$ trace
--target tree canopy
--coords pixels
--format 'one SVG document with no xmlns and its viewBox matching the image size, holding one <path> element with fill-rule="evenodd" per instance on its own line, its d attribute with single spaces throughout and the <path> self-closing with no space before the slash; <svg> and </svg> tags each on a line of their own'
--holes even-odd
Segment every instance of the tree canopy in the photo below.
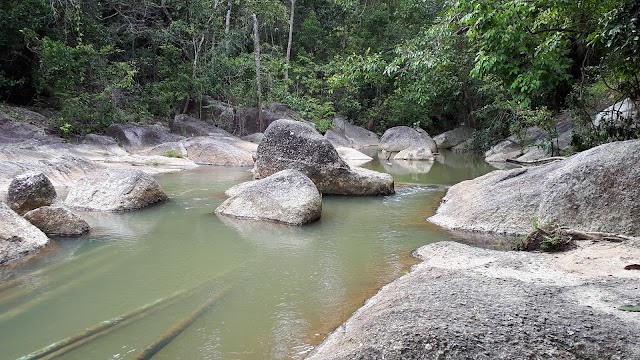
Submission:
<svg viewBox="0 0 640 360">
<path fill-rule="evenodd" d="M 58 112 L 57 120 L 76 133 L 98 131 L 114 121 L 134 121 L 149 117 L 166 118 L 186 110 L 206 95 L 238 106 L 256 106 L 256 87 L 261 88 L 265 101 L 280 101 L 315 121 L 325 121 L 334 114 L 344 115 L 351 121 L 379 132 L 392 125 L 420 126 L 432 132 L 446 130 L 462 123 L 481 129 L 479 146 L 487 146 L 493 139 L 507 134 L 514 123 L 559 111 L 569 106 L 585 107 L 586 95 L 640 98 L 640 39 L 639 26 L 640 6 L 635 0 L 505 0 L 141 0 L 4 0 L 0 6 L 0 100 L 14 103 L 50 107 Z M 260 66 L 257 70 L 254 62 L 253 13 L 259 25 Z M 259 69 L 260 83 L 255 80 Z"/>
</svg>

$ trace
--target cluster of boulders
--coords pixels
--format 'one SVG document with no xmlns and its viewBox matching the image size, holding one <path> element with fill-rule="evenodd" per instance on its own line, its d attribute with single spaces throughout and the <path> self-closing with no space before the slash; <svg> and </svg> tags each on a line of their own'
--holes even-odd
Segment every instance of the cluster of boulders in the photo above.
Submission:
<svg viewBox="0 0 640 360">
<path fill-rule="evenodd" d="M 322 204 L 320 194 L 349 195 L 363 196 L 372 195 L 389 195 L 394 193 L 394 182 L 390 175 L 352 166 L 342 159 L 334 146 L 311 126 L 294 120 L 281 119 L 275 121 L 267 128 L 257 150 L 253 173 L 255 178 L 260 180 L 241 184 L 231 189 L 226 193 L 231 197 L 216 209 L 217 214 L 257 220 L 266 220 L 295 225 L 299 225 L 316 220 L 320 217 Z"/>
<path fill-rule="evenodd" d="M 139 170 L 117 169 L 105 169 L 83 178 L 73 186 L 64 202 L 59 200 L 55 188 L 49 179 L 41 172 L 28 172 L 15 177 L 8 188 L 6 203 L 0 202 L 0 264 L 13 260 L 44 247 L 49 243 L 49 237 L 67 237 L 84 235 L 90 231 L 90 225 L 73 210 L 94 211 L 127 211 L 139 209 L 168 200 L 167 196 L 156 181 L 149 175 Z"/>
</svg>

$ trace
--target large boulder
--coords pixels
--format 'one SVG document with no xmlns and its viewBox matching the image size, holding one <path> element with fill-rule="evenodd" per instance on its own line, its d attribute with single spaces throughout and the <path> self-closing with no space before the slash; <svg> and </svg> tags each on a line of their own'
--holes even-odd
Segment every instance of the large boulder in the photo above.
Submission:
<svg viewBox="0 0 640 360">
<path fill-rule="evenodd" d="M 510 234 L 523 234 L 532 230 L 532 217 L 542 224 L 549 221 L 586 231 L 600 231 L 626 234 L 636 236 L 640 235 L 640 139 L 603 145 L 575 155 L 565 160 L 531 168 L 492 172 L 476 179 L 462 182 L 450 188 L 437 211 L 429 220 L 446 228 L 464 230 Z"/>
<path fill-rule="evenodd" d="M 322 207 L 322 198 L 315 185 L 309 178 L 299 171 L 295 170 L 284 170 L 263 179 L 240 184 L 228 190 L 227 194 L 231 196 L 215 210 L 216 214 L 226 215 L 244 219 L 272 221 L 292 225 L 301 225 L 320 219 Z"/>
<path fill-rule="evenodd" d="M 257 144 L 244 141 L 234 137 L 213 136 L 207 137 L 197 137 L 188 139 L 182 142 L 186 150 L 188 158 L 201 165 L 237 166 L 244 167 L 251 166 L 254 164 L 253 157 L 253 153 L 257 148 Z"/>
<path fill-rule="evenodd" d="M 184 114 L 180 114 L 175 116 L 174 120 L 169 123 L 169 127 L 172 133 L 187 137 L 216 135 L 215 134 L 231 136 L 227 131 L 203 121 Z"/>
<path fill-rule="evenodd" d="M 448 131 L 438 135 L 433 138 L 436 144 L 438 149 L 449 149 L 463 143 L 469 139 L 473 134 L 474 130 L 469 127 L 463 126 Z"/>
<path fill-rule="evenodd" d="M 51 205 L 57 197 L 56 190 L 51 182 L 42 172 L 36 171 L 32 171 L 20 175 L 14 178 L 9 186 L 7 196 L 7 202 L 10 207 L 19 214 L 23 215 L 27 212 L 38 207 Z"/>
<path fill-rule="evenodd" d="M 341 146 L 350 147 L 356 149 L 360 149 L 371 146 L 377 146 L 380 144 L 380 140 L 376 134 L 368 130 L 351 124 L 341 117 L 336 117 L 332 119 L 332 127 L 325 133 L 325 137 L 335 146 Z"/>
<path fill-rule="evenodd" d="M 218 128 L 229 130 L 234 128 L 235 110 L 232 105 L 212 98 L 207 96 L 203 97 L 199 110 L 198 108 L 191 112 L 204 121 L 211 123 Z"/>
<path fill-rule="evenodd" d="M 49 240 L 45 234 L 41 231 L 8 207 L 5 203 L 0 202 L 0 264 L 16 259 L 26 254 L 41 248 L 47 245 Z"/>
<path fill-rule="evenodd" d="M 286 169 L 296 169 L 302 172 L 311 179 L 322 193 L 329 194 L 352 195 L 386 195 L 394 193 L 393 180 L 390 175 L 363 169 L 352 169 L 338 154 L 335 148 L 311 126 L 300 122 L 284 119 L 280 119 L 270 125 L 258 147 L 254 169 L 254 177 L 261 179 Z"/>
<path fill-rule="evenodd" d="M 130 211 L 144 208 L 150 205 L 166 201 L 168 197 L 154 178 L 140 170 L 118 169 L 106 169 L 87 176 L 83 178 L 71 188 L 65 202 L 70 207 L 82 210 L 93 211 Z"/>
<path fill-rule="evenodd" d="M 546 136 L 544 130 L 537 126 L 533 126 L 525 129 L 520 140 L 515 134 L 511 136 L 495 145 L 485 153 L 485 161 L 492 163 L 504 162 L 508 159 L 515 159 L 521 161 L 525 161 L 538 160 L 550 156 L 546 148 L 550 148 L 549 143 L 545 138 Z M 569 150 L 574 126 L 570 119 L 564 119 L 557 122 L 555 127 L 558 136 L 552 140 L 556 150 L 565 151 Z"/>
<path fill-rule="evenodd" d="M 637 345 L 637 336 L 640 326 L 637 314 L 615 309 L 626 303 L 636 304 L 638 299 L 637 286 L 640 276 L 623 269 L 627 261 L 619 258 L 636 259 L 640 252 L 636 247 L 626 254 L 621 244 L 610 245 L 603 252 L 593 249 L 577 250 L 560 261 L 556 254 L 495 251 L 453 242 L 436 242 L 417 249 L 416 254 L 423 262 L 413 267 L 410 273 L 384 287 L 311 353 L 306 360 L 435 359 L 639 359 L 640 349 Z M 603 258 L 608 252 L 610 261 L 595 261 L 589 257 Z"/>
<path fill-rule="evenodd" d="M 157 145 L 162 143 L 180 141 L 184 137 L 170 133 L 168 129 L 163 126 L 158 125 L 150 126 L 143 126 L 128 124 L 117 123 L 109 126 L 106 131 L 106 134 L 118 140 L 123 147 L 132 150 L 137 150 Z"/>
<path fill-rule="evenodd" d="M 419 147 L 424 147 L 429 149 L 433 152 L 437 152 L 437 146 L 434 140 L 423 129 L 416 129 L 405 126 L 399 126 L 388 129 L 380 139 L 380 149 L 390 152 L 398 152 L 414 146 Z"/>
<path fill-rule="evenodd" d="M 594 117 L 593 123 L 595 126 L 599 126 L 604 123 L 607 124 L 621 125 L 625 121 L 629 119 L 638 118 L 640 115 L 640 110 L 638 107 L 637 102 L 629 98 L 625 99 L 625 100 L 618 102 L 599 113 Z"/>
<path fill-rule="evenodd" d="M 49 236 L 79 236 L 87 233 L 90 229 L 89 224 L 83 219 L 66 208 L 57 206 L 44 206 L 30 211 L 24 215 L 25 219 Z"/>
</svg>

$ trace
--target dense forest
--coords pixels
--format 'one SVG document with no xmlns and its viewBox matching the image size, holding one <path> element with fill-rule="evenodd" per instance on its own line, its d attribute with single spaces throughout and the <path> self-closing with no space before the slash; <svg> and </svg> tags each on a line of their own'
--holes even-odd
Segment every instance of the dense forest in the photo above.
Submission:
<svg viewBox="0 0 640 360">
<path fill-rule="evenodd" d="M 433 134 L 463 124 L 479 129 L 473 141 L 476 148 L 485 148 L 502 137 L 532 124 L 552 130 L 554 119 L 566 113 L 582 125 L 604 106 L 625 98 L 640 99 L 640 4 L 633 0 L 206 0 L 2 0 L 0 12 L 0 101 L 55 110 L 56 129 L 68 135 L 102 130 L 111 123 L 152 118 L 168 119 L 209 97 L 240 107 L 254 107 L 260 102 L 280 102 L 315 122 L 320 130 L 326 129 L 332 116 L 340 114 L 352 122 L 379 132 L 393 125 L 420 126 Z M 585 148 L 611 139 L 638 137 L 638 123 L 610 125 L 614 128 L 587 128 L 575 141 Z"/>
</svg>

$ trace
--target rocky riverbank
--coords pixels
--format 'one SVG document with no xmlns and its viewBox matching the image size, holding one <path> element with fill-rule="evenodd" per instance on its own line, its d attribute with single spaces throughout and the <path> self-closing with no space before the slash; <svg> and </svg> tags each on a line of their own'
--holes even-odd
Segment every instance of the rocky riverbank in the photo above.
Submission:
<svg viewBox="0 0 640 360">
<path fill-rule="evenodd" d="M 624 270 L 625 265 L 640 261 L 640 244 L 581 243 L 577 249 L 561 254 L 503 252 L 479 248 L 452 242 L 441 242 L 422 247 L 415 253 L 423 262 L 415 266 L 409 274 L 386 286 L 360 309 L 309 356 L 308 360 L 327 359 L 635 359 L 640 358 L 640 346 L 636 338 L 640 328 L 640 313 L 619 310 L 622 306 L 640 303 L 640 271 Z"/>
</svg>

